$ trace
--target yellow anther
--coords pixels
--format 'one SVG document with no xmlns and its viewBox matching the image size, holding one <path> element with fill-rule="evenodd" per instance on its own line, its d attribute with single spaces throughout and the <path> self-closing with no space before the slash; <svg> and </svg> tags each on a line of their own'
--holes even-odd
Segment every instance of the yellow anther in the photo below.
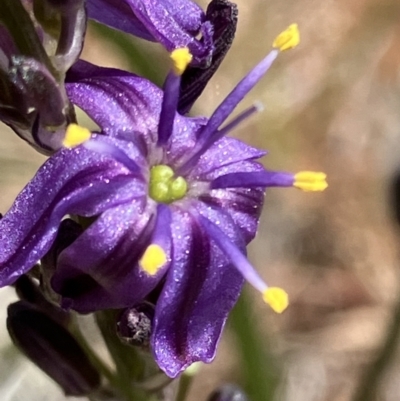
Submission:
<svg viewBox="0 0 400 401">
<path fill-rule="evenodd" d="M 294 175 L 294 181 L 293 186 L 300 189 L 304 191 L 321 191 L 325 190 L 328 186 L 326 179 L 326 174 L 321 172 L 302 171 Z"/>
<path fill-rule="evenodd" d="M 72 148 L 77 146 L 85 142 L 90 139 L 91 135 L 91 131 L 86 128 L 80 126 L 76 124 L 70 124 L 67 128 L 63 142 L 63 146 L 67 148 Z"/>
<path fill-rule="evenodd" d="M 148 246 L 139 262 L 140 267 L 148 274 L 153 277 L 159 270 L 167 261 L 167 256 L 165 252 L 158 244 L 152 244 Z"/>
<path fill-rule="evenodd" d="M 282 288 L 276 287 L 270 287 L 265 290 L 263 294 L 263 300 L 277 313 L 282 313 L 288 306 L 289 302 L 288 295 Z"/>
<path fill-rule="evenodd" d="M 282 51 L 294 48 L 295 47 L 299 44 L 300 40 L 300 36 L 297 24 L 291 24 L 288 28 L 277 36 L 273 43 L 273 47 Z"/>
<path fill-rule="evenodd" d="M 176 75 L 182 75 L 186 69 L 188 65 L 192 60 L 193 56 L 192 55 L 187 47 L 183 47 L 185 48 L 178 48 L 171 52 L 170 56 L 173 62 L 173 69 Z"/>
</svg>

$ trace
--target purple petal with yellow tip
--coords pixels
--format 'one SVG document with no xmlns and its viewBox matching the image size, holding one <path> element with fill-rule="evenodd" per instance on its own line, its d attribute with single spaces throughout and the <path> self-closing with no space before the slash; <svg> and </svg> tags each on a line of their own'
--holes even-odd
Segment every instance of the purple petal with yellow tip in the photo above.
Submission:
<svg viewBox="0 0 400 401">
<path fill-rule="evenodd" d="M 66 87 L 68 96 L 72 102 L 83 109 L 102 129 L 105 134 L 130 140 L 136 140 L 138 135 L 148 143 L 156 141 L 155 135 L 157 131 L 158 121 L 161 105 L 162 91 L 149 81 L 122 70 L 99 67 L 84 61 L 79 61 L 68 73 Z"/>
<path fill-rule="evenodd" d="M 81 313 L 87 313 L 102 309 L 119 308 L 131 306 L 144 299 L 146 295 L 155 288 L 169 267 L 169 262 L 160 268 L 155 275 L 150 275 L 141 269 L 138 263 L 146 248 L 151 243 L 156 217 L 156 209 L 154 204 L 150 203 L 146 205 L 145 194 L 143 186 L 141 196 L 127 204 L 111 208 L 105 212 L 70 246 L 61 253 L 58 260 L 57 270 L 53 278 L 52 283 L 53 289 L 62 296 L 64 307 L 73 309 Z M 163 248 L 170 260 L 171 246 L 171 238 L 167 233 L 163 237 Z M 163 214 L 163 223 L 168 223 L 168 218 Z M 169 232 L 169 224 L 162 227 Z"/>
<path fill-rule="evenodd" d="M 187 0 L 121 0 L 117 1 L 111 0 L 87 0 L 88 17 L 117 29 L 140 37 L 147 40 L 158 42 L 164 46 L 169 52 L 180 47 L 189 47 L 195 58 L 196 64 L 208 64 L 211 60 L 211 53 L 213 49 L 212 34 L 212 25 L 205 18 L 204 13 L 198 5 L 191 1 Z M 198 39 L 200 33 L 202 37 Z"/>
<path fill-rule="evenodd" d="M 93 153 L 77 147 L 74 151 L 61 151 L 46 162 L 31 181 L 19 195 L 11 208 L 0 221 L 0 242 L 2 246 L 0 252 L 0 285 L 4 286 L 13 282 L 22 274 L 29 270 L 49 249 L 54 239 L 61 220 L 66 214 L 76 214 L 84 216 L 93 216 L 119 204 L 130 201 L 135 195 L 137 184 L 137 179 L 133 178 L 128 170 L 111 159 Z"/>
</svg>

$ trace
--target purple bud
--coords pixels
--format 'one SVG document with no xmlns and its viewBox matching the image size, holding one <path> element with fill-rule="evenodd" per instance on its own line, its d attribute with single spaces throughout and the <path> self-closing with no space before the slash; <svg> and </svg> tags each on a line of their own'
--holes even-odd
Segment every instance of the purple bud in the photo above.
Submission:
<svg viewBox="0 0 400 401">
<path fill-rule="evenodd" d="M 89 394 L 100 385 L 100 376 L 78 343 L 67 330 L 34 306 L 24 301 L 19 301 L 8 306 L 7 329 L 14 344 L 34 363 L 63 388 L 66 395 L 81 396 Z"/>
<path fill-rule="evenodd" d="M 15 289 L 18 296 L 20 300 L 25 301 L 35 306 L 45 313 L 60 324 L 66 327 L 70 320 L 70 314 L 56 305 L 48 301 L 45 297 L 40 288 L 39 284 L 32 279 L 26 275 L 22 275 L 15 283 Z"/>
<path fill-rule="evenodd" d="M 393 175 L 390 191 L 390 206 L 392 210 L 392 214 L 395 224 L 400 225 L 400 168 L 399 170 L 395 172 L 394 177 Z"/>
<path fill-rule="evenodd" d="M 248 399 L 244 392 L 238 387 L 233 385 L 225 385 L 220 388 L 212 393 L 210 397 L 209 396 L 208 401 L 248 401 Z"/>
<path fill-rule="evenodd" d="M 62 221 L 58 230 L 56 238 L 50 249 L 41 260 L 41 270 L 42 274 L 41 281 L 42 289 L 48 298 L 58 303 L 61 297 L 53 291 L 50 283 L 53 275 L 56 270 L 57 263 L 57 259 L 61 252 L 75 241 L 83 231 L 81 225 L 69 218 Z"/>
<path fill-rule="evenodd" d="M 83 7 L 84 1 L 85 0 L 46 0 L 47 3 L 52 7 L 61 11 L 65 13 L 67 13 L 75 11 L 79 8 Z"/>
<path fill-rule="evenodd" d="M 117 323 L 117 330 L 119 338 L 125 343 L 131 345 L 139 347 L 146 350 L 149 349 L 150 339 L 152 328 L 152 322 L 154 315 L 154 307 L 151 303 L 144 302 L 135 307 L 124 310 Z"/>
<path fill-rule="evenodd" d="M 13 56 L 10 63 L 9 74 L 10 79 L 22 92 L 31 110 L 23 110 L 26 114 L 30 114 L 33 118 L 36 114 L 40 114 L 42 124 L 49 126 L 60 126 L 64 124 L 66 120 L 65 114 L 66 102 L 66 96 L 53 76 L 41 63 L 34 59 L 21 56 Z"/>
<path fill-rule="evenodd" d="M 195 101 L 203 91 L 209 80 L 215 73 L 231 46 L 235 35 L 237 24 L 238 10 L 236 5 L 227 0 L 212 0 L 208 6 L 206 16 L 207 21 L 210 21 L 213 27 L 213 34 L 214 50 L 212 56 L 211 63 L 206 66 L 197 67 L 189 66 L 185 71 L 182 77 L 178 110 L 182 114 L 188 112 Z"/>
</svg>

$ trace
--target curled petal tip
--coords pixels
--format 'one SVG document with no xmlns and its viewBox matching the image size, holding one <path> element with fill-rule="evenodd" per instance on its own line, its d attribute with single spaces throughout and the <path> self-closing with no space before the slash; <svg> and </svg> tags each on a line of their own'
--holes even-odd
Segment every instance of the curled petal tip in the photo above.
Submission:
<svg viewBox="0 0 400 401">
<path fill-rule="evenodd" d="M 80 126 L 76 124 L 70 124 L 67 128 L 63 142 L 63 146 L 67 148 L 72 148 L 82 144 L 90 139 L 91 135 L 91 132 L 86 128 Z"/>
<path fill-rule="evenodd" d="M 281 314 L 287 308 L 289 304 L 289 300 L 288 295 L 282 288 L 276 287 L 268 287 L 263 293 L 263 299 L 276 313 Z"/>
<path fill-rule="evenodd" d="M 292 49 L 298 45 L 300 41 L 300 36 L 297 24 L 291 24 L 289 27 L 277 36 L 273 43 L 272 47 L 278 49 L 281 51 Z"/>
</svg>

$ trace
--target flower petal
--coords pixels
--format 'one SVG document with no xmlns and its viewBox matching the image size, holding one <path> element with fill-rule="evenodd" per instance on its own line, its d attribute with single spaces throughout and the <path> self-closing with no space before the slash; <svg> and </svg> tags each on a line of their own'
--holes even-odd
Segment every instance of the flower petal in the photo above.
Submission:
<svg viewBox="0 0 400 401">
<path fill-rule="evenodd" d="M 243 281 L 242 277 L 228 261 L 217 246 L 211 242 L 199 224 L 196 218 L 176 208 L 173 212 L 172 234 L 173 238 L 173 261 L 167 276 L 163 289 L 156 306 L 152 344 L 157 363 L 169 377 L 175 377 L 192 363 L 198 361 L 209 362 L 214 358 L 219 339 L 228 314 L 238 298 Z M 215 211 L 213 222 L 216 217 L 225 232 L 239 248 L 245 251 L 244 242 L 233 221 L 221 211 Z"/>
<path fill-rule="evenodd" d="M 161 108 L 162 91 L 149 81 L 128 72 L 116 69 L 99 67 L 84 61 L 78 61 L 70 70 L 67 75 L 66 89 L 70 100 L 85 111 L 102 129 L 106 135 L 117 137 L 129 140 L 135 140 L 139 134 L 147 144 L 156 142 L 156 136 L 159 116 Z"/>
<path fill-rule="evenodd" d="M 57 265 L 57 270 L 53 278 L 52 283 L 54 290 L 62 295 L 64 306 L 76 310 L 81 313 L 87 313 L 102 309 L 119 308 L 131 306 L 144 299 L 147 294 L 154 289 L 169 267 L 168 262 L 153 275 L 149 275 L 138 266 L 138 261 L 151 241 L 154 224 L 154 219 L 155 206 L 153 202 L 144 203 L 145 199 L 139 199 L 129 204 L 117 206 L 104 212 L 93 225 L 86 230 L 74 243 L 60 254 Z M 171 239 L 169 234 L 167 238 L 168 243 L 163 242 L 163 249 L 169 257 L 171 250 Z M 165 221 L 167 230 L 170 225 Z"/>
<path fill-rule="evenodd" d="M 87 0 L 87 6 L 89 17 L 112 27 L 140 37 L 144 39 L 159 42 L 169 51 L 182 47 L 189 47 L 197 64 L 206 64 L 210 62 L 211 54 L 213 49 L 212 40 L 212 25 L 205 20 L 205 16 L 200 7 L 193 2 L 188 0 L 122 0 L 118 1 L 110 0 Z M 202 39 L 195 38 L 202 33 Z"/>
<path fill-rule="evenodd" d="M 203 180 L 210 181 L 223 174 L 238 172 L 245 172 L 260 171 L 260 164 L 252 160 L 263 157 L 266 153 L 265 151 L 252 147 L 241 141 L 234 138 L 224 137 L 217 142 L 200 157 L 199 161 L 190 174 L 193 177 L 198 177 Z M 244 162 L 251 162 L 246 167 L 240 164 Z"/>
<path fill-rule="evenodd" d="M 142 187 L 139 180 L 131 175 L 128 170 L 111 159 L 100 156 L 81 148 L 76 148 L 72 150 L 64 150 L 59 152 L 47 161 L 39 170 L 35 176 L 19 195 L 11 208 L 0 221 L 0 286 L 10 284 L 27 271 L 48 251 L 56 235 L 60 220 L 67 214 L 77 214 L 83 216 L 94 216 L 111 207 L 128 201 L 137 196 Z"/>
</svg>

